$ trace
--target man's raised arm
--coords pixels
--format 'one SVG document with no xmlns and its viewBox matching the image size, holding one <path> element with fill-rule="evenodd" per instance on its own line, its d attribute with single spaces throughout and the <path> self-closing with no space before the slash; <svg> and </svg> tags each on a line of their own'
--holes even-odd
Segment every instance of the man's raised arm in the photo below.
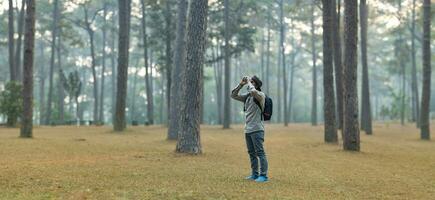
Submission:
<svg viewBox="0 0 435 200">
<path fill-rule="evenodd" d="M 243 83 L 239 83 L 232 91 L 231 94 L 231 98 L 232 98 L 239 101 L 244 102 L 246 98 L 246 96 L 244 95 L 240 95 L 239 92 L 241 88 L 242 88 L 244 84 Z"/>
</svg>

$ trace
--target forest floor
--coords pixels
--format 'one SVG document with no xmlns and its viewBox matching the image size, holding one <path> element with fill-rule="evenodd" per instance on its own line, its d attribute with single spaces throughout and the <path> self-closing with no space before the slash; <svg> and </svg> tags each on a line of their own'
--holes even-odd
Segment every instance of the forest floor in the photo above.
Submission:
<svg viewBox="0 0 435 200">
<path fill-rule="evenodd" d="M 18 139 L 18 129 L 0 128 L 0 199 L 154 199 L 396 199 L 435 199 L 435 141 L 420 141 L 417 129 L 411 124 L 403 127 L 395 124 L 375 124 L 373 137 L 361 134 L 361 153 L 344 152 L 340 145 L 323 144 L 323 126 L 314 127 L 304 124 L 285 127 L 281 125 L 267 125 L 265 148 L 269 161 L 270 181 L 266 183 L 257 183 L 243 179 L 250 173 L 248 157 L 241 125 L 235 125 L 232 129 L 224 130 L 217 126 L 203 126 L 201 136 L 204 154 L 197 156 L 187 156 L 174 153 L 176 142 L 166 140 L 166 129 L 160 126 L 142 127 L 130 127 L 124 134 L 118 134 L 111 131 L 111 127 L 38 127 L 34 129 L 34 139 Z"/>
</svg>

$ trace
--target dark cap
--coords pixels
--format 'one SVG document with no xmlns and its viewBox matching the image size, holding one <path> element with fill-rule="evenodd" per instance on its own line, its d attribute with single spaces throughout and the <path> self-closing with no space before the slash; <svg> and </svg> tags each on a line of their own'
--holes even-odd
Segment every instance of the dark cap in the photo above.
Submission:
<svg viewBox="0 0 435 200">
<path fill-rule="evenodd" d="M 262 82 L 255 74 L 252 78 L 251 76 L 251 80 L 255 82 L 256 89 L 260 91 L 261 91 Z"/>
</svg>

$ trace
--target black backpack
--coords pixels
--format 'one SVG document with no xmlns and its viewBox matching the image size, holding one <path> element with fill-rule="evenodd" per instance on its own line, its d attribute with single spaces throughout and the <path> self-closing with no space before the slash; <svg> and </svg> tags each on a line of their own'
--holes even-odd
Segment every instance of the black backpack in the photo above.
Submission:
<svg viewBox="0 0 435 200">
<path fill-rule="evenodd" d="M 264 121 L 269 121 L 271 118 L 273 110 L 273 103 L 272 99 L 268 96 L 266 94 L 265 99 L 265 104 L 264 109 L 262 113 L 262 117 Z M 255 103 L 261 108 L 259 101 L 255 98 L 253 98 Z M 246 101 L 250 95 L 249 93 L 244 103 L 246 103 Z M 246 111 L 245 104 L 244 106 L 244 111 Z"/>
</svg>

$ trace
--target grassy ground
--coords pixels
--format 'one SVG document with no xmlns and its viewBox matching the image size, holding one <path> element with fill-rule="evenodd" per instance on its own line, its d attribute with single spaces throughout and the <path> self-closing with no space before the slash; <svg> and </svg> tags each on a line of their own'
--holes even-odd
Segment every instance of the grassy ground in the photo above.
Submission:
<svg viewBox="0 0 435 200">
<path fill-rule="evenodd" d="M 159 127 L 132 127 L 123 134 L 112 133 L 110 127 L 48 127 L 34 128 L 34 139 L 18 139 L 18 130 L 0 128 L 0 199 L 435 199 L 435 141 L 420 141 L 417 129 L 410 125 L 403 127 L 399 125 L 379 125 L 375 125 L 375 136 L 362 136 L 362 153 L 351 153 L 342 151 L 340 145 L 327 145 L 323 143 L 322 127 L 311 127 L 307 125 L 290 125 L 287 129 L 280 125 L 267 125 L 265 146 L 269 161 L 270 175 L 270 182 L 261 184 L 242 179 L 250 173 L 244 138 L 241 125 L 229 130 L 223 130 L 219 127 L 203 126 L 202 131 L 202 142 L 204 154 L 199 156 L 178 155 L 174 153 L 175 142 L 165 141 L 166 129 Z"/>
</svg>

